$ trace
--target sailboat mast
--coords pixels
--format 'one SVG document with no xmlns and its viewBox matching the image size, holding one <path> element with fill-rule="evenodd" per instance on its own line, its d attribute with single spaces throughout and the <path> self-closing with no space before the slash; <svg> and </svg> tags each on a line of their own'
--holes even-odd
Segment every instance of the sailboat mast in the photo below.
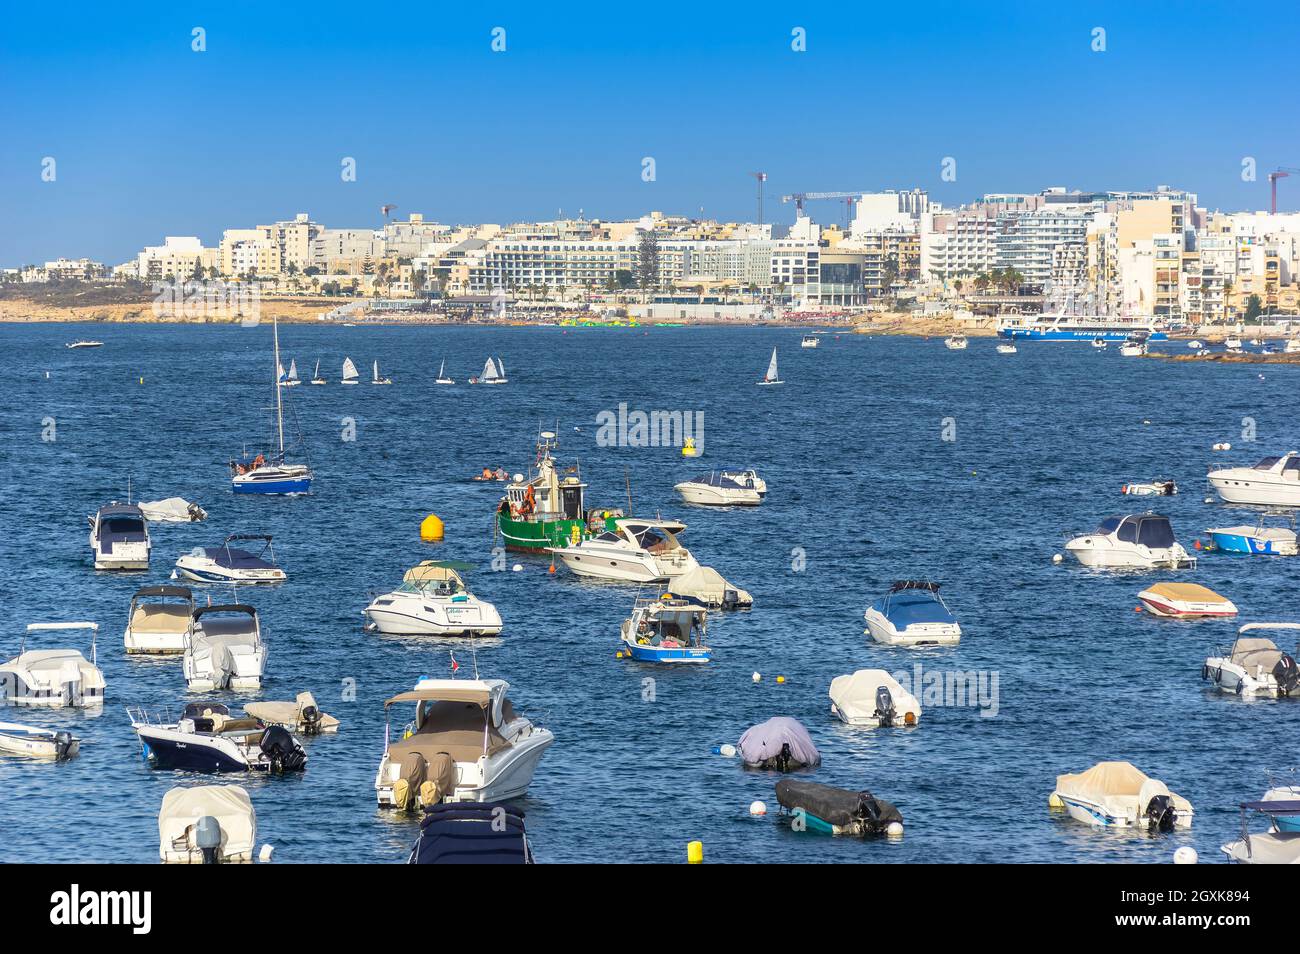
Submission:
<svg viewBox="0 0 1300 954">
<path fill-rule="evenodd" d="M 277 429 L 280 461 L 283 462 L 284 450 L 281 385 L 279 380 L 280 358 L 278 339 L 278 317 L 273 315 L 273 332 L 275 369 L 273 377 L 276 395 Z"/>
</svg>

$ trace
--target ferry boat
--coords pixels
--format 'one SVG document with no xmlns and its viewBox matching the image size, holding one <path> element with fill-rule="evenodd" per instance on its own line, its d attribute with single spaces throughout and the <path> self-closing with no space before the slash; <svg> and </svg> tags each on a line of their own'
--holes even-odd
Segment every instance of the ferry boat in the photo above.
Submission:
<svg viewBox="0 0 1300 954">
<path fill-rule="evenodd" d="M 552 454 L 559 447 L 555 432 L 543 431 L 538 435 L 535 461 L 527 476 L 520 475 L 508 485 L 497 507 L 497 527 L 506 548 L 513 551 L 544 553 L 550 548 L 567 546 L 590 538 L 592 525 L 603 531 L 614 516 L 622 516 L 621 511 L 587 512 L 585 508 L 585 485 L 576 464 L 563 474 L 558 471 Z"/>
<path fill-rule="evenodd" d="M 1136 332 L 1144 332 L 1151 341 L 1167 340 L 1167 332 L 1157 329 L 1152 322 L 1061 314 L 1045 314 L 1033 317 L 1009 316 L 999 320 L 998 334 L 1003 338 L 1032 340 L 1093 342 L 1098 341 L 1123 341 Z"/>
</svg>

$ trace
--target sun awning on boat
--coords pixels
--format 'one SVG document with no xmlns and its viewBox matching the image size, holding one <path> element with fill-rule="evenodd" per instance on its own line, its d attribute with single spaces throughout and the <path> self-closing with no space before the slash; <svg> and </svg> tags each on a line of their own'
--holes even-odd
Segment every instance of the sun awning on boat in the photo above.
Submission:
<svg viewBox="0 0 1300 954">
<path fill-rule="evenodd" d="M 407 691 L 390 698 L 385 703 L 385 707 L 398 703 L 436 701 L 458 702 L 475 704 L 485 707 L 491 703 L 492 695 L 490 689 L 472 688 L 440 688 L 438 689 L 419 689 Z"/>
<path fill-rule="evenodd" d="M 1148 592 L 1171 599 L 1194 602 L 1226 602 L 1226 598 L 1204 586 L 1198 584 L 1181 582 L 1159 582 L 1148 587 Z"/>
</svg>

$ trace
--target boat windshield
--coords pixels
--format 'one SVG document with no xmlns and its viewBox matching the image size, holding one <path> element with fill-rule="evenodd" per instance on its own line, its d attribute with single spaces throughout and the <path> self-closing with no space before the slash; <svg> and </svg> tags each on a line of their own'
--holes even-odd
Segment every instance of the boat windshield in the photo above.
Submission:
<svg viewBox="0 0 1300 954">
<path fill-rule="evenodd" d="M 668 543 L 667 538 L 653 529 L 647 529 L 637 534 L 636 533 L 635 537 L 639 545 L 644 549 L 650 551 L 664 548 Z"/>
<path fill-rule="evenodd" d="M 1286 463 L 1283 468 L 1283 476 L 1292 479 L 1300 479 L 1300 457 L 1292 457 Z"/>
<path fill-rule="evenodd" d="M 1136 542 L 1153 549 L 1160 549 L 1172 547 L 1176 541 L 1169 520 L 1162 516 L 1150 516 L 1141 518 L 1137 523 Z"/>
<path fill-rule="evenodd" d="M 427 596 L 451 596 L 464 591 L 459 581 L 450 579 L 440 580 L 409 581 L 401 583 L 396 592 L 405 593 L 412 593 Z"/>
<path fill-rule="evenodd" d="M 1267 471 L 1277 464 L 1281 458 L 1278 456 L 1271 456 L 1262 458 L 1252 469 Z"/>
<path fill-rule="evenodd" d="M 1114 532 L 1121 522 L 1122 518 L 1112 516 L 1104 519 L 1097 528 L 1096 533 L 1100 535 L 1108 535 Z"/>
</svg>

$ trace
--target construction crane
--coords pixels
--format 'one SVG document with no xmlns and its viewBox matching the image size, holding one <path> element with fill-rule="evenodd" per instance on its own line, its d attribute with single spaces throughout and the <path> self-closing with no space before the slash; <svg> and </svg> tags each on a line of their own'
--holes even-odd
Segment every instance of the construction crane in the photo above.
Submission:
<svg viewBox="0 0 1300 954">
<path fill-rule="evenodd" d="M 768 175 L 764 172 L 751 172 L 750 175 L 757 179 L 757 223 L 761 226 L 763 223 L 763 198 L 764 184 Z"/>
<path fill-rule="evenodd" d="M 812 200 L 845 199 L 850 211 L 853 200 L 865 194 L 869 190 L 858 190 L 856 191 L 822 192 L 794 193 L 782 197 L 782 202 L 787 203 L 791 201 L 795 202 L 798 216 L 802 216 L 804 212 L 804 202 Z"/>
<path fill-rule="evenodd" d="M 1286 167 L 1279 167 L 1277 170 L 1268 174 L 1268 179 L 1270 184 L 1271 198 L 1271 213 L 1276 215 L 1277 209 L 1277 180 L 1288 177 L 1292 174 L 1300 174 L 1300 168 Z"/>
</svg>

